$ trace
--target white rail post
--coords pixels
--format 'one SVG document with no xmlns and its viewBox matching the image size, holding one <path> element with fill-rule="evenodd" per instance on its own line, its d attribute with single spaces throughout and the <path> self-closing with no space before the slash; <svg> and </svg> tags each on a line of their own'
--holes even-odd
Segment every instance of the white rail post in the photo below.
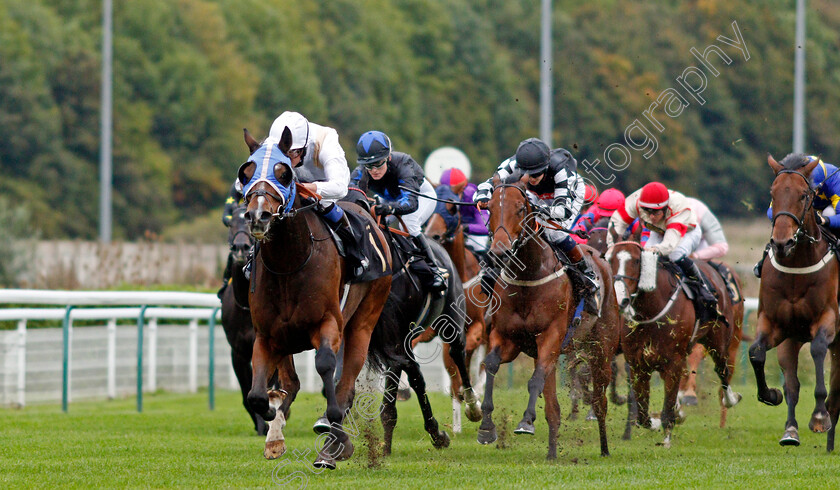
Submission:
<svg viewBox="0 0 840 490">
<path fill-rule="evenodd" d="M 116 318 L 108 319 L 107 328 L 107 395 L 109 399 L 115 399 L 117 394 L 116 393 L 116 343 L 117 331 Z"/>
<path fill-rule="evenodd" d="M 305 351 L 304 354 L 306 361 L 306 381 L 305 392 L 315 392 L 316 390 L 315 384 L 316 371 L 314 355 L 310 355 L 309 351 Z"/>
<path fill-rule="evenodd" d="M 198 323 L 197 319 L 192 319 L 189 324 L 189 360 L 188 373 L 189 391 L 193 393 L 197 392 L 198 342 Z"/>
<path fill-rule="evenodd" d="M 17 396 L 18 404 L 21 408 L 25 406 L 26 350 L 26 342 L 27 334 L 26 329 L 27 319 L 20 319 L 17 325 L 18 340 L 17 347 Z"/>
<path fill-rule="evenodd" d="M 156 383 L 157 375 L 157 348 L 158 326 L 158 318 L 152 318 L 149 322 L 149 390 L 154 393 L 157 389 Z"/>
<path fill-rule="evenodd" d="M 72 355 L 73 347 L 72 349 L 73 341 L 73 321 L 71 316 L 68 320 L 68 345 L 67 362 L 68 366 L 67 371 L 67 397 L 68 403 L 72 402 L 73 398 L 72 393 Z"/>
</svg>

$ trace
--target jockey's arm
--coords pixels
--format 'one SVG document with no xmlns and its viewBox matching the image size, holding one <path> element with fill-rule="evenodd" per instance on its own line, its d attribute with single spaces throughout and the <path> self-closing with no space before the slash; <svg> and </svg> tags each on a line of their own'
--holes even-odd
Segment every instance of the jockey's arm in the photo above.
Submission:
<svg viewBox="0 0 840 490">
<path fill-rule="evenodd" d="M 711 211 L 707 211 L 702 217 L 700 222 L 700 226 L 703 232 L 703 238 L 708 246 L 698 250 L 692 254 L 692 258 L 703 260 L 707 260 L 721 257 L 727 253 L 729 248 L 723 229 L 720 223 Z"/>
<path fill-rule="evenodd" d="M 554 179 L 555 181 L 554 200 L 548 208 L 549 216 L 553 219 L 561 223 L 564 228 L 570 228 L 581 209 L 583 205 L 585 193 L 585 183 L 577 174 L 572 172 L 567 174 L 564 169 L 555 175 Z"/>
<path fill-rule="evenodd" d="M 521 173 L 516 167 L 516 161 L 514 157 L 510 157 L 501 163 L 494 174 L 484 182 L 478 185 L 478 189 L 474 197 L 476 203 L 485 204 L 491 197 L 494 187 L 501 183 L 511 183 L 515 182 L 521 177 Z"/>
<path fill-rule="evenodd" d="M 339 143 L 337 131 L 330 130 L 324 140 L 318 157 L 323 166 L 325 175 L 327 180 L 315 182 L 316 192 L 326 200 L 337 200 L 342 198 L 348 193 L 348 183 L 350 180 L 350 170 L 343 150 Z"/>
</svg>

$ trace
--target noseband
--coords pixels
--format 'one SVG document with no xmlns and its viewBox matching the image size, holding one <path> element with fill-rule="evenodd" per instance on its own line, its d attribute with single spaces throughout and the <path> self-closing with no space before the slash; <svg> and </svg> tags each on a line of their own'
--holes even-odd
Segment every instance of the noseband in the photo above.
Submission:
<svg viewBox="0 0 840 490">
<path fill-rule="evenodd" d="M 778 172 L 777 177 L 782 174 L 794 174 L 798 175 L 804 179 L 809 190 L 808 195 L 808 203 L 804 206 L 801 216 L 797 216 L 787 211 L 774 212 L 771 226 L 774 227 L 777 219 L 782 216 L 786 216 L 792 219 L 797 226 L 797 229 L 793 236 L 794 247 L 797 245 L 800 237 L 805 237 L 811 244 L 818 243 L 820 236 L 815 237 L 809 234 L 805 228 L 805 220 L 808 211 L 812 209 L 813 203 L 815 196 L 815 192 L 811 187 L 810 182 L 806 176 L 799 171 L 786 169 Z"/>
</svg>

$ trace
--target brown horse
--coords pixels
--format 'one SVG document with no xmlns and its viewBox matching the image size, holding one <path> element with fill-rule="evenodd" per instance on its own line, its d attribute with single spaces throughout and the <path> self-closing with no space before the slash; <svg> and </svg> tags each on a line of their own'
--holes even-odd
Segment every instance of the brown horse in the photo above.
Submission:
<svg viewBox="0 0 840 490">
<path fill-rule="evenodd" d="M 291 134 L 286 127 L 279 144 L 267 143 L 260 145 L 246 131 L 245 138 L 252 155 L 239 171 L 239 178 L 244 187 L 251 233 L 258 241 L 253 263 L 249 301 L 256 336 L 252 355 L 253 379 L 248 398 L 249 406 L 270 423 L 264 455 L 272 460 L 285 452 L 285 442 L 282 434 L 292 397 L 282 390 L 267 392 L 267 382 L 275 371 L 280 377 L 281 387 L 286 390 L 286 379 L 296 376 L 290 360 L 293 354 L 315 348 L 315 367 L 321 377 L 327 402 L 327 417 L 331 425 L 330 435 L 314 462 L 316 467 L 334 469 L 337 461 L 348 459 L 353 454 L 353 445 L 341 424 L 353 402 L 355 381 L 366 360 L 372 331 L 389 294 L 391 282 L 390 274 L 368 282 L 349 284 L 343 260 L 332 241 L 327 226 L 313 211 L 318 196 L 310 195 L 311 204 L 304 204 L 305 187 L 297 185 L 286 153 L 291 145 Z M 370 224 L 389 267 L 390 255 L 386 240 L 368 214 Z M 333 381 L 337 352 L 344 342 L 343 371 L 337 386 Z M 365 216 L 360 207 L 351 203 L 341 203 L 345 210 L 355 210 Z"/>
<path fill-rule="evenodd" d="M 465 348 L 465 362 L 467 367 L 471 367 L 473 355 L 480 346 L 487 346 L 487 327 L 485 321 L 485 314 L 489 299 L 483 292 L 477 278 L 480 268 L 478 261 L 473 253 L 465 247 L 463 230 L 459 226 L 450 230 L 441 215 L 435 212 L 426 224 L 424 232 L 427 236 L 440 243 L 449 255 L 464 284 L 466 313 L 465 326 L 466 341 Z M 461 404 L 463 397 L 461 390 L 463 383 L 457 367 L 451 357 L 449 344 L 445 344 L 443 360 L 451 381 L 451 394 L 453 401 L 453 432 L 461 433 Z M 434 333 L 431 328 L 415 341 L 429 341 Z M 483 390 L 480 384 L 474 387 L 480 394 Z M 484 372 L 481 368 L 478 375 L 479 380 Z"/>
<path fill-rule="evenodd" d="M 764 367 L 767 350 L 777 346 L 779 363 L 784 373 L 784 385 L 788 414 L 781 445 L 800 445 L 795 414 L 800 385 L 797 376 L 798 354 L 804 342 L 811 342 L 810 351 L 815 364 L 816 380 L 815 394 L 816 404 L 808 427 L 815 432 L 828 432 L 827 451 L 833 451 L 835 430 L 840 412 L 840 344 L 835 337 L 838 331 L 838 263 L 816 222 L 813 207 L 816 192 L 811 187 L 809 176 L 820 160 L 811 162 L 802 154 L 790 154 L 780 164 L 768 155 L 768 164 L 776 174 L 771 189 L 773 221 L 768 260 L 764 262 L 761 276 L 756 340 L 749 349 L 750 360 L 756 376 L 759 402 L 778 406 L 782 400 L 781 390 L 768 388 L 765 378 Z M 831 352 L 830 394 L 827 407 L 824 375 L 824 361 L 828 348 Z"/>
<path fill-rule="evenodd" d="M 736 362 L 743 335 L 742 328 L 744 313 L 744 304 L 743 299 L 740 295 L 742 290 L 740 278 L 732 267 L 720 262 L 717 266 L 725 268 L 731 276 L 736 290 L 732 292 L 733 298 L 733 332 L 728 351 L 728 361 L 730 374 L 734 376 Z M 678 398 L 682 406 L 697 405 L 696 389 L 697 385 L 697 372 L 703 359 L 707 355 L 707 350 L 702 344 L 697 343 L 687 358 L 687 371 L 680 382 Z M 725 427 L 728 409 L 723 391 L 719 389 L 720 417 L 720 428 Z"/>
<path fill-rule="evenodd" d="M 478 443 L 490 444 L 497 439 L 495 425 L 492 420 L 494 379 L 501 363 L 512 362 L 522 351 L 535 359 L 535 370 L 528 383 L 529 403 L 515 434 L 534 434 L 536 401 L 541 392 L 544 396 L 546 418 L 549 428 L 548 460 L 556 458 L 557 433 L 560 423 L 560 407 L 557 399 L 555 373 L 557 360 L 562 350 L 575 309 L 575 297 L 571 283 L 555 253 L 538 231 L 539 225 L 525 191 L 524 181 L 514 184 L 500 184 L 494 190 L 489 204 L 492 241 L 491 253 L 507 260 L 493 292 L 498 299 L 499 309 L 493 313 L 489 352 L 484 362 L 487 376 L 484 401 L 482 405 L 483 419 L 478 432 Z M 601 455 L 609 455 L 606 431 L 607 402 L 605 393 L 610 377 L 610 363 L 617 340 L 610 341 L 610 335 L 617 334 L 618 310 L 611 288 L 602 286 L 601 318 L 584 313 L 581 325 L 574 334 L 575 345 L 590 364 L 593 380 L 592 402 L 599 424 Z M 607 264 L 587 248 L 587 253 L 602 284 L 609 284 L 610 276 Z"/>
<path fill-rule="evenodd" d="M 665 433 L 664 446 L 670 447 L 671 434 L 679 407 L 677 398 L 679 382 L 685 371 L 686 357 L 696 341 L 700 342 L 711 352 L 727 406 L 734 406 L 741 397 L 730 389 L 729 347 L 735 322 L 733 306 L 722 279 L 708 264 L 701 262 L 697 264 L 718 292 L 718 305 L 728 323 L 712 320 L 701 324 L 695 315 L 694 305 L 685 292 L 682 281 L 668 267 L 657 265 L 658 255 L 643 251 L 642 245 L 634 241 L 622 241 L 611 246 L 605 255 L 612 267 L 615 291 L 622 311 L 627 321 L 621 335 L 622 348 L 625 358 L 630 365 L 635 397 L 638 403 L 637 423 L 643 427 L 652 428 L 649 412 L 650 379 L 653 372 L 659 372 L 665 383 L 665 397 L 661 418 L 661 424 Z M 624 438 L 630 436 L 628 426 Z M 636 408 L 631 405 L 630 413 Z"/>
</svg>

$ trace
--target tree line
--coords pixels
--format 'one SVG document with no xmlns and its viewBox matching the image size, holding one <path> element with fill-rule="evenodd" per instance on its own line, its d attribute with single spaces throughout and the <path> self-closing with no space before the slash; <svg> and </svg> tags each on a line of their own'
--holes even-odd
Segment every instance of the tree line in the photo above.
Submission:
<svg viewBox="0 0 840 490">
<path fill-rule="evenodd" d="M 136 0 L 114 3 L 114 238 L 135 239 L 219 209 L 240 163 L 248 156 L 241 128 L 264 138 L 273 119 L 284 110 L 297 110 L 315 122 L 337 128 L 351 166 L 355 165 L 354 143 L 362 132 L 375 128 L 389 133 L 396 149 L 410 153 L 421 163 L 435 147 L 457 146 L 471 158 L 477 178 L 486 178 L 500 161 L 512 154 L 520 140 L 539 133 L 540 0 Z M 640 0 L 553 1 L 553 140 L 589 166 L 583 176 L 597 182 L 592 166 L 615 175 L 610 183 L 630 192 L 653 178 L 704 200 L 720 215 L 759 215 L 766 204 L 771 174 L 765 163 L 768 151 L 779 157 L 791 151 L 795 2 L 787 0 L 670 0 L 655 2 Z M 96 238 L 98 227 L 98 183 L 102 0 L 5 0 L 0 7 L 0 195 L 28 212 L 43 237 Z M 840 90 L 840 6 L 829 0 L 809 1 L 807 56 L 807 149 L 831 162 L 840 156 Z M 691 66 L 705 73 L 706 85 L 694 96 L 677 78 L 696 88 L 703 80 L 685 71 Z M 750 57 L 718 37 L 734 38 L 736 23 Z M 731 61 L 706 51 L 711 70 L 695 54 L 715 44 Z M 663 96 L 670 88 L 687 102 L 677 116 L 680 98 Z"/>
</svg>

